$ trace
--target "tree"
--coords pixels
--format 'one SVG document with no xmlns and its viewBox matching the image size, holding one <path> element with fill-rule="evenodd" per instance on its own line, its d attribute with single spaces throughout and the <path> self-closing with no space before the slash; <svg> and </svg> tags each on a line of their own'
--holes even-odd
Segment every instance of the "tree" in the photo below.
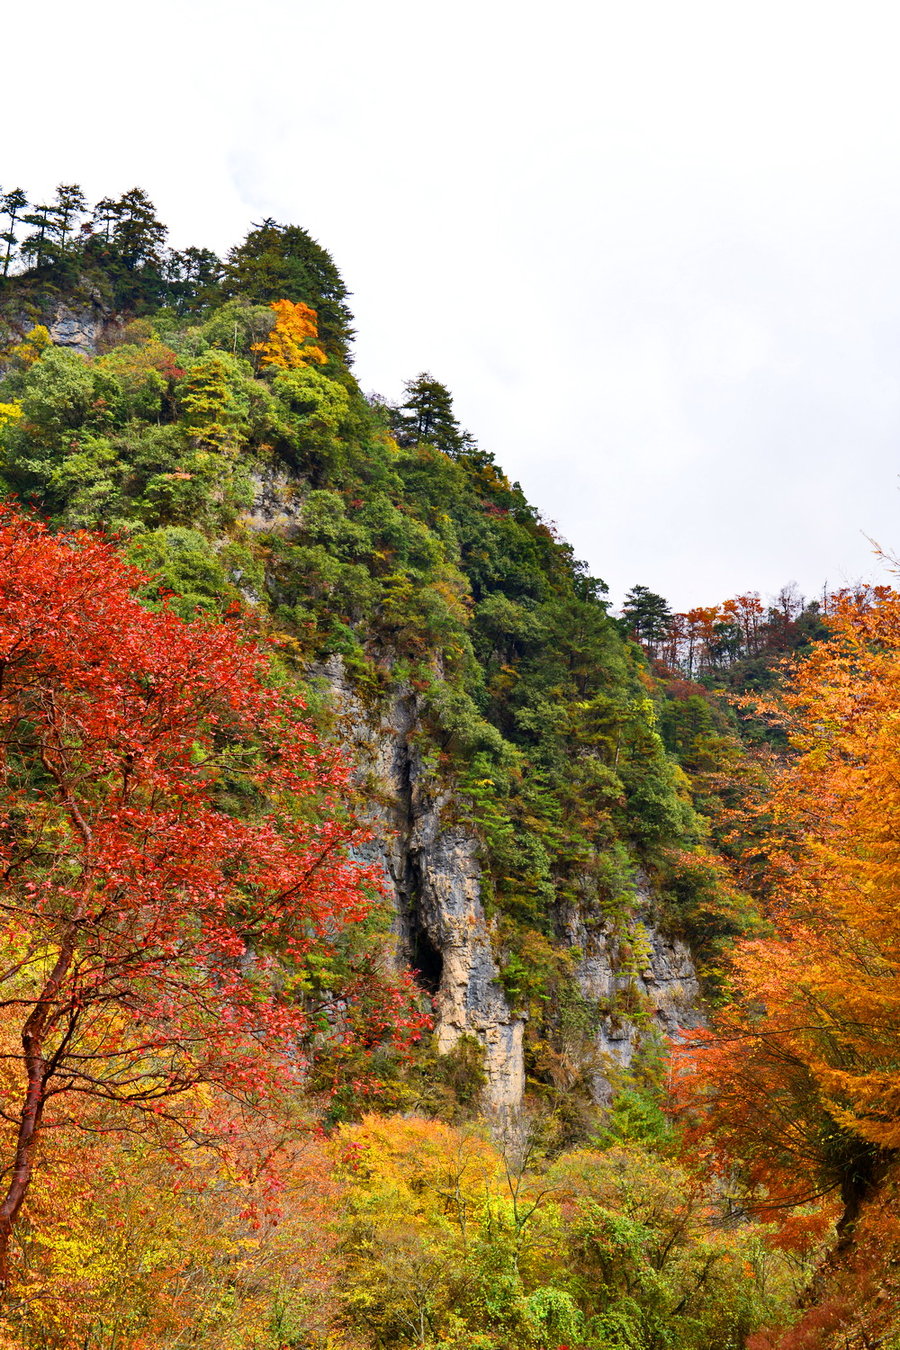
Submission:
<svg viewBox="0 0 900 1350">
<path fill-rule="evenodd" d="M 840 1232 L 848 1239 L 861 1205 L 900 1144 L 900 1071 L 896 1054 L 900 1027 L 900 935 L 895 918 L 900 907 L 900 746 L 895 732 L 900 714 L 900 595 L 881 587 L 872 594 L 838 600 L 831 615 L 832 636 L 795 665 L 779 709 L 795 753 L 782 765 L 770 798 L 762 804 L 774 936 L 743 945 L 734 961 L 737 1004 L 719 1020 L 715 1036 L 699 1036 L 686 1063 L 708 1123 L 747 1164 L 751 1181 L 764 1186 L 776 1203 L 795 1204 L 821 1192 L 838 1191 L 844 1204 Z"/>
<path fill-rule="evenodd" d="M 219 298 L 223 264 L 218 256 L 211 250 L 202 247 L 190 246 L 181 252 L 171 251 L 166 258 L 166 279 L 168 290 L 168 302 L 180 313 L 190 312 L 215 302 Z"/>
<path fill-rule="evenodd" d="M 163 262 L 162 250 L 168 229 L 157 219 L 154 204 L 142 189 L 135 187 L 127 192 L 114 204 L 115 218 L 112 240 L 127 270 L 133 271 L 140 267 L 150 267 L 161 270 Z"/>
<path fill-rule="evenodd" d="M 106 197 L 97 202 L 93 209 L 93 226 L 99 226 L 102 231 L 103 239 L 106 244 L 110 243 L 112 236 L 112 230 L 117 218 L 117 205 L 111 197 Z"/>
<path fill-rule="evenodd" d="M 281 225 L 269 218 L 253 228 L 241 244 L 230 250 L 226 261 L 224 292 L 226 296 L 241 297 L 254 303 L 268 303 L 285 299 L 306 304 L 317 312 L 319 339 L 328 355 L 349 364 L 351 342 L 354 335 L 352 314 L 347 304 L 348 290 L 329 252 L 316 242 L 306 230 L 296 225 Z"/>
<path fill-rule="evenodd" d="M 167 227 L 157 218 L 154 204 L 142 189 L 134 187 L 117 199 L 104 198 L 94 206 L 93 224 L 96 228 L 84 247 L 87 261 L 106 273 L 113 286 L 115 303 L 123 307 L 134 308 L 155 307 L 162 299 L 165 293 L 163 274 L 166 268 L 165 242 Z"/>
<path fill-rule="evenodd" d="M 78 184 L 59 184 L 56 190 L 55 208 L 59 246 L 65 250 L 67 237 L 73 231 L 75 223 L 88 207 L 82 190 Z"/>
<path fill-rule="evenodd" d="M 261 366 L 285 370 L 296 369 L 312 361 L 322 364 L 328 360 L 324 352 L 317 344 L 318 333 L 316 312 L 302 302 L 295 303 L 289 300 L 273 301 L 270 307 L 275 315 L 275 324 L 265 340 L 253 344 L 251 350 L 259 355 Z"/>
<path fill-rule="evenodd" d="M 739 625 L 742 634 L 743 650 L 747 656 L 754 656 L 759 649 L 760 631 L 766 614 L 758 593 L 750 592 L 727 600 L 722 607 L 723 614 Z"/>
<path fill-rule="evenodd" d="M 534 1136 L 500 1146 L 471 1131 L 413 1117 L 366 1117 L 357 1125 L 342 1128 L 334 1138 L 346 1193 L 337 1224 L 343 1257 L 341 1280 L 348 1319 L 384 1346 L 520 1348 L 532 1350 L 571 1347 L 700 1350 L 738 1347 L 755 1327 L 780 1313 L 779 1258 L 768 1257 L 753 1226 L 719 1223 L 708 1178 L 631 1144 L 563 1153 L 548 1165 Z"/>
<path fill-rule="evenodd" d="M 419 376 L 405 384 L 406 401 L 400 405 L 393 422 L 397 441 L 404 446 L 428 443 L 451 455 L 459 452 L 464 446 L 464 435 L 453 412 L 452 396 L 447 388 L 427 372 L 422 372 Z"/>
<path fill-rule="evenodd" d="M 28 204 L 25 192 L 20 188 L 16 188 L 0 197 L 0 205 L 9 218 L 9 228 L 0 237 L 7 244 L 4 260 L 3 275 L 5 278 L 8 274 L 12 250 L 16 243 L 15 225 L 23 210 Z"/>
<path fill-rule="evenodd" d="M 0 1290 L 10 1283 L 10 1238 L 35 1176 L 44 1131 L 53 1126 L 98 1130 L 215 1132 L 217 1101 L 263 1116 L 276 1096 L 303 1084 L 316 1036 L 340 1044 L 356 1001 L 371 999 L 372 970 L 340 966 L 341 937 L 368 914 L 367 875 L 347 857 L 355 832 L 340 803 L 347 777 L 334 755 L 318 746 L 294 697 L 265 683 L 266 656 L 236 623 L 184 622 L 167 610 L 148 613 L 130 593 L 147 578 L 118 559 L 112 545 L 89 536 L 56 537 L 5 508 L 0 515 L 0 940 L 0 1111 L 6 1123 L 0 1226 Z M 397 984 L 390 997 L 399 1028 L 424 1025 Z M 375 1007 L 380 1037 L 390 1039 L 383 999 Z"/>
<path fill-rule="evenodd" d="M 21 247 L 22 255 L 31 260 L 34 267 L 40 269 L 50 255 L 52 259 L 50 244 L 54 214 L 54 208 L 48 204 L 33 205 L 30 213 L 22 215 L 22 222 L 33 227 L 34 232 L 23 241 Z"/>
<path fill-rule="evenodd" d="M 248 430 L 249 403 L 244 386 L 246 382 L 236 359 L 226 352 L 212 351 L 190 365 L 178 387 L 178 397 L 185 424 L 200 443 L 225 451 L 235 452 L 245 440 Z"/>
<path fill-rule="evenodd" d="M 623 613 L 638 640 L 647 647 L 650 656 L 655 657 L 658 645 L 668 636 L 673 617 L 671 609 L 666 600 L 642 585 L 636 585 L 627 594 L 623 608 Z"/>
</svg>

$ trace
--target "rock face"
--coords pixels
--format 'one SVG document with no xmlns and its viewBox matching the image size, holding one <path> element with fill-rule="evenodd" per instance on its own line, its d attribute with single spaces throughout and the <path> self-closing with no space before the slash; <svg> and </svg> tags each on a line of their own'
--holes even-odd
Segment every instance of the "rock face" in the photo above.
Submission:
<svg viewBox="0 0 900 1350">
<path fill-rule="evenodd" d="M 476 1037 L 485 1046 L 486 1106 L 498 1115 L 514 1114 L 522 1104 L 525 1086 L 523 1046 L 524 1020 L 508 1003 L 500 983 L 491 927 L 483 909 L 477 838 L 454 819 L 452 796 L 435 788 L 415 746 L 420 711 L 415 693 L 399 693 L 378 713 L 363 705 L 335 656 L 314 673 L 327 684 L 336 716 L 339 737 L 349 746 L 367 782 L 374 841 L 369 856 L 382 868 L 387 892 L 395 897 L 398 956 L 419 972 L 418 979 L 433 996 L 439 1049 L 449 1051 L 464 1034 Z M 588 1069 L 594 1100 L 608 1103 L 617 1071 L 628 1067 L 651 1026 L 669 1035 L 700 1022 L 698 981 L 687 947 L 638 917 L 621 932 L 573 913 L 564 923 L 564 939 L 583 954 L 576 973 L 585 1001 L 597 1008 L 587 1043 L 580 1046 L 581 1070 Z M 653 900 L 643 877 L 636 893 L 635 913 L 649 912 Z"/>
<path fill-rule="evenodd" d="M 501 1117 L 517 1113 L 525 1092 L 524 1019 L 506 1000 L 496 956 L 497 935 L 483 908 L 478 838 L 460 821 L 452 793 L 434 780 L 418 748 L 423 712 L 416 692 L 400 688 L 381 702 L 365 700 L 348 676 L 340 657 L 335 656 L 309 673 L 322 684 L 335 717 L 337 737 L 347 746 L 365 792 L 373 838 L 365 859 L 381 868 L 386 892 L 394 900 L 398 959 L 411 967 L 434 1001 L 438 1049 L 449 1052 L 464 1035 L 477 1038 L 485 1049 L 486 1107 Z M 667 937 L 652 924 L 653 900 L 646 878 L 638 877 L 632 909 L 634 917 L 614 928 L 606 918 L 574 910 L 562 918 L 560 939 L 580 953 L 576 976 L 590 1024 L 571 1049 L 572 1080 L 587 1078 L 595 1102 L 608 1103 L 618 1074 L 630 1065 L 652 1028 L 669 1036 L 702 1022 L 699 986 L 688 949 L 681 941 Z M 304 487 L 295 474 L 272 468 L 255 475 L 255 501 L 243 517 L 248 527 L 294 539 L 300 531 Z"/>
<path fill-rule="evenodd" d="M 299 530 L 299 522 L 302 506 L 296 475 L 291 475 L 284 469 L 270 468 L 253 473 L 254 501 L 244 516 L 245 523 L 252 529 L 277 533 L 288 539 L 295 538 Z"/>
<path fill-rule="evenodd" d="M 74 310 L 63 304 L 58 305 L 52 322 L 49 326 L 49 332 L 54 344 L 90 355 L 95 355 L 99 341 L 107 324 L 108 316 L 102 306 L 96 301 Z"/>
<path fill-rule="evenodd" d="M 382 866 L 387 892 L 395 897 L 399 956 L 419 972 L 419 980 L 434 998 L 438 1047 L 449 1051 L 463 1035 L 475 1035 L 485 1047 L 486 1094 L 491 1108 L 500 1113 L 517 1110 L 524 1094 L 523 1040 L 524 1021 L 509 1008 L 498 980 L 498 968 L 492 951 L 491 932 L 481 901 L 481 878 L 476 838 L 463 827 L 449 822 L 451 799 L 433 790 L 414 744 L 419 715 L 417 696 L 400 693 L 380 715 L 365 708 L 347 680 L 339 658 L 332 658 L 316 672 L 328 684 L 337 716 L 339 735 L 348 744 L 367 779 L 373 804 L 369 814 L 375 838 L 371 856 Z"/>
<path fill-rule="evenodd" d="M 597 1006 L 591 1073 L 592 1095 L 598 1103 L 608 1102 L 617 1071 L 629 1068 L 651 1029 L 667 1038 L 703 1024 L 701 991 L 690 952 L 685 942 L 662 933 L 647 917 L 653 910 L 653 899 L 646 876 L 638 876 L 635 893 L 634 918 L 621 928 L 592 924 L 582 914 L 570 914 L 565 925 L 567 941 L 582 953 L 576 974 L 584 998 Z"/>
<path fill-rule="evenodd" d="M 102 340 L 121 327 L 121 320 L 113 318 L 98 293 L 91 291 L 84 300 L 70 306 L 60 301 L 42 305 L 39 312 L 23 312 L 9 316 L 8 320 L 13 332 L 23 339 L 36 324 L 43 324 L 48 330 L 53 344 L 91 356 L 96 355 Z"/>
</svg>

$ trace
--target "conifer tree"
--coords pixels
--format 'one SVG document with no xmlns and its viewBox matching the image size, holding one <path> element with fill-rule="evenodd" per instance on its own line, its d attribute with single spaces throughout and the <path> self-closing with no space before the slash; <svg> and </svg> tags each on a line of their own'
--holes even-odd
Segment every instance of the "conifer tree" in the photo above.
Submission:
<svg viewBox="0 0 900 1350">
<path fill-rule="evenodd" d="M 87 253 L 108 275 L 112 283 L 116 303 L 124 307 L 140 310 L 161 301 L 165 291 L 163 276 L 166 267 L 165 240 L 168 228 L 157 219 L 154 204 L 142 189 L 134 187 L 116 200 L 104 198 L 94 207 L 94 222 L 99 228 L 91 242 Z"/>
<path fill-rule="evenodd" d="M 642 585 L 636 585 L 628 592 L 623 608 L 623 613 L 637 639 L 647 647 L 651 656 L 655 656 L 658 644 L 667 636 L 673 616 L 670 606 L 664 598 Z"/>
<path fill-rule="evenodd" d="M 466 439 L 453 412 L 452 396 L 447 388 L 427 372 L 422 372 L 413 380 L 406 382 L 405 389 L 407 397 L 395 414 L 394 427 L 397 440 L 403 447 L 427 442 L 450 455 L 458 453 L 464 446 Z"/>
<path fill-rule="evenodd" d="M 48 204 L 38 204 L 33 206 L 30 212 L 21 216 L 22 222 L 33 227 L 33 232 L 22 242 L 21 249 L 23 256 L 30 260 L 35 268 L 40 268 L 47 263 L 50 250 L 48 246 L 52 233 L 52 222 L 55 208 Z"/>
<path fill-rule="evenodd" d="M 65 250 L 68 237 L 72 233 L 77 219 L 87 210 L 87 203 L 82 189 L 76 184 L 59 184 L 56 189 L 56 197 L 54 205 L 55 217 L 55 228 L 60 249 Z"/>
<path fill-rule="evenodd" d="M 346 302 L 349 292 L 329 252 L 320 246 L 305 229 L 294 225 L 281 225 L 269 218 L 253 228 L 242 243 L 229 252 L 226 267 L 225 296 L 238 296 L 255 303 L 268 303 L 285 299 L 306 304 L 317 312 L 319 338 L 327 354 L 346 363 L 350 361 L 350 343 L 354 335 L 352 314 Z"/>
<path fill-rule="evenodd" d="M 9 218 L 9 228 L 0 237 L 6 244 L 6 252 L 4 257 L 3 276 L 7 277 L 13 248 L 17 242 L 15 230 L 16 223 L 27 204 L 27 197 L 22 188 L 16 188 L 0 197 L 0 205 Z"/>
<path fill-rule="evenodd" d="M 220 285 L 223 267 L 222 261 L 213 251 L 202 247 L 190 246 L 182 251 L 168 251 L 165 261 L 165 275 L 168 303 L 180 313 L 201 309 L 216 302 L 220 297 Z"/>
</svg>

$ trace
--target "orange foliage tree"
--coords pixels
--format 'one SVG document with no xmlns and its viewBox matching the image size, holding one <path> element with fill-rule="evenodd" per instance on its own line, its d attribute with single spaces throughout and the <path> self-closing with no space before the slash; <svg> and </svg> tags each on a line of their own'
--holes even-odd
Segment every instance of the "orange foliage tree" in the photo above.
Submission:
<svg viewBox="0 0 900 1350">
<path fill-rule="evenodd" d="M 286 370 L 295 369 L 313 362 L 324 364 L 327 360 L 326 354 L 318 344 L 318 328 L 316 311 L 302 302 L 293 302 L 284 298 L 270 304 L 275 316 L 275 323 L 266 340 L 253 344 L 251 350 L 259 354 L 260 366 Z"/>
<path fill-rule="evenodd" d="M 838 598 L 831 619 L 833 636 L 795 666 L 781 709 L 794 751 L 780 769 L 768 804 L 765 849 L 774 882 L 770 907 L 771 935 L 743 945 L 733 961 L 738 1002 L 719 1019 L 715 1032 L 697 1035 L 682 1061 L 681 1094 L 748 1168 L 769 1204 L 789 1206 L 818 1194 L 839 1191 L 845 1208 L 838 1228 L 848 1240 L 861 1205 L 900 1139 L 900 595 L 883 587 L 865 594 Z"/>
</svg>

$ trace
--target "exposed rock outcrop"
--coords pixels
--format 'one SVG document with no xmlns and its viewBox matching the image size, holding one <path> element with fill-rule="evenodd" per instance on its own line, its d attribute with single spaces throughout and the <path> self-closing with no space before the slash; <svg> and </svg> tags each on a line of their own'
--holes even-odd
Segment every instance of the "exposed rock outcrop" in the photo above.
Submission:
<svg viewBox="0 0 900 1350">
<path fill-rule="evenodd" d="M 20 310 L 5 314 L 4 321 L 17 339 L 22 339 L 37 325 L 46 326 L 53 344 L 91 356 L 96 355 L 105 341 L 123 327 L 122 316 L 114 316 L 97 291 L 91 288 L 84 291 L 80 298 L 69 297 L 69 303 L 43 297 L 38 305 L 23 305 Z"/>
<path fill-rule="evenodd" d="M 302 505 L 302 496 L 299 490 L 297 476 L 289 474 L 285 469 L 269 468 L 253 473 L 254 500 L 244 515 L 245 522 L 251 529 L 276 533 L 291 540 L 299 533 L 299 522 Z"/>
<path fill-rule="evenodd" d="M 682 940 L 665 934 L 650 919 L 654 906 L 647 878 L 639 875 L 635 889 L 634 918 L 622 927 L 587 922 L 583 914 L 571 915 L 566 925 L 566 940 L 583 954 L 576 973 L 583 996 L 597 1007 L 592 1074 L 592 1094 L 598 1103 L 608 1102 L 616 1071 L 629 1068 L 650 1027 L 670 1038 L 680 1031 L 703 1024 L 700 986 L 689 949 Z"/>
<path fill-rule="evenodd" d="M 476 1036 L 485 1047 L 486 1103 L 495 1113 L 513 1113 L 521 1106 L 525 1087 L 523 1040 L 525 1021 L 509 1004 L 499 979 L 492 927 L 482 905 L 477 837 L 454 819 L 452 796 L 435 788 L 415 746 L 421 711 L 415 693 L 401 691 L 380 711 L 365 707 L 335 656 L 315 672 L 331 692 L 339 729 L 367 781 L 374 841 L 370 855 L 382 867 L 387 890 L 395 897 L 399 956 L 419 972 L 420 983 L 433 995 L 438 1047 L 446 1052 L 464 1035 Z M 629 1066 L 650 1025 L 669 1035 L 700 1022 L 699 987 L 689 951 L 682 941 L 665 936 L 646 918 L 637 918 L 623 932 L 573 913 L 566 923 L 564 939 L 583 954 L 576 973 L 584 998 L 597 1009 L 585 1055 L 595 1101 L 608 1102 L 616 1072 Z M 648 914 L 653 903 L 645 878 L 640 878 L 635 900 L 635 915 Z"/>
<path fill-rule="evenodd" d="M 517 1112 L 525 1092 L 524 1018 L 506 999 L 496 955 L 496 930 L 484 912 L 478 838 L 459 819 L 452 793 L 428 771 L 417 744 L 423 729 L 420 698 L 413 690 L 396 689 L 391 696 L 366 702 L 348 676 L 341 658 L 336 655 L 310 673 L 326 685 L 340 738 L 347 746 L 365 790 L 373 839 L 367 857 L 382 869 L 386 892 L 395 899 L 398 958 L 417 970 L 420 983 L 433 996 L 438 1048 L 447 1052 L 465 1035 L 475 1036 L 485 1046 L 486 1106 L 500 1115 Z M 662 933 L 652 922 L 653 900 L 646 877 L 637 877 L 631 919 L 614 927 L 606 917 L 574 910 L 563 918 L 560 939 L 581 954 L 575 975 L 590 1016 L 590 1028 L 574 1051 L 574 1075 L 588 1077 L 595 1102 L 609 1102 L 616 1075 L 631 1064 L 650 1027 L 669 1035 L 702 1022 L 699 985 L 687 945 Z M 294 538 L 299 531 L 304 489 L 295 475 L 273 468 L 255 475 L 255 500 L 243 519 L 252 528 Z"/>
<path fill-rule="evenodd" d="M 481 902 L 481 874 L 476 836 L 452 821 L 450 797 L 435 791 L 413 742 L 420 717 L 417 696 L 400 692 L 380 714 L 365 707 L 347 680 L 339 658 L 333 658 L 316 673 L 329 683 L 340 731 L 369 782 L 371 804 L 369 815 L 376 841 L 371 852 L 383 868 L 386 887 L 395 896 L 399 955 L 419 972 L 420 982 L 434 997 L 438 1047 L 446 1052 L 465 1034 L 474 1035 L 484 1044 L 488 1102 L 495 1111 L 517 1110 L 524 1092 L 523 1020 L 510 1009 L 497 978 L 499 973 L 492 949 L 491 930 Z"/>
<path fill-rule="evenodd" d="M 54 344 L 90 355 L 96 354 L 99 343 L 108 325 L 109 315 L 98 299 L 75 309 L 61 303 L 57 307 L 48 328 Z"/>
</svg>

